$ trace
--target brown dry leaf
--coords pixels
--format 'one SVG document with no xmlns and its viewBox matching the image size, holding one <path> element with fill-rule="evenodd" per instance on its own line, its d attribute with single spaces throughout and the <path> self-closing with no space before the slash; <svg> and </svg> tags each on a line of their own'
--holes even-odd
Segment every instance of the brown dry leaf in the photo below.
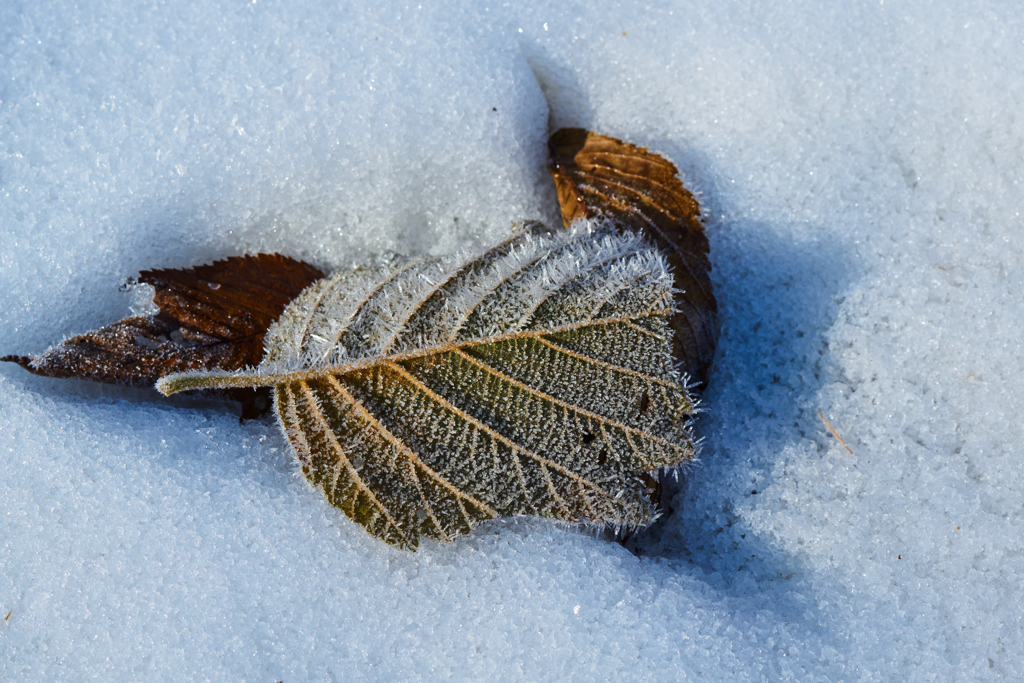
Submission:
<svg viewBox="0 0 1024 683">
<path fill-rule="evenodd" d="M 639 231 L 654 241 L 666 254 L 674 275 L 675 287 L 683 292 L 676 295 L 677 312 L 670 320 L 674 332 L 673 353 L 682 370 L 692 381 L 705 382 L 718 334 L 717 306 L 709 275 L 708 242 L 699 218 L 700 209 L 692 194 L 684 188 L 677 176 L 677 168 L 669 161 L 640 147 L 578 128 L 558 130 L 549 140 L 552 162 L 551 171 L 556 185 L 564 224 L 568 225 L 580 218 L 611 220 L 625 228 Z"/>
<path fill-rule="evenodd" d="M 160 310 L 156 315 L 133 317 L 70 339 L 36 357 L 6 356 L 0 360 L 15 362 L 34 374 L 60 378 L 76 378 L 121 385 L 150 386 L 167 374 L 192 370 L 235 370 L 259 364 L 263 354 L 263 334 L 295 297 L 324 274 L 303 262 L 273 253 L 233 258 L 190 269 L 143 271 L 137 281 L 155 287 L 154 301 Z M 269 392 L 256 393 L 250 390 L 232 390 L 228 396 L 243 403 L 243 417 L 254 417 L 269 408 Z"/>
</svg>

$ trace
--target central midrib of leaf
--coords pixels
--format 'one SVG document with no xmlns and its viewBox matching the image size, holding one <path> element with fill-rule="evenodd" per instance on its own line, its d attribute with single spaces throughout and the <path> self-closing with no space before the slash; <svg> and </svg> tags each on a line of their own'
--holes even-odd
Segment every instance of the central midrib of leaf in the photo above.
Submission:
<svg viewBox="0 0 1024 683">
<path fill-rule="evenodd" d="M 510 340 L 526 338 L 544 338 L 551 335 L 584 328 L 621 323 L 629 323 L 649 317 L 665 317 L 672 313 L 672 308 L 660 308 L 635 316 L 579 322 L 544 330 L 528 330 L 478 339 L 473 339 L 388 355 L 357 359 L 348 363 L 284 372 L 267 372 L 257 368 L 233 372 L 176 373 L 160 378 L 155 387 L 166 396 L 185 391 L 215 388 L 254 388 L 310 379 L 327 375 L 342 375 L 371 368 L 377 365 L 405 361 L 461 349 L 469 349 Z"/>
</svg>

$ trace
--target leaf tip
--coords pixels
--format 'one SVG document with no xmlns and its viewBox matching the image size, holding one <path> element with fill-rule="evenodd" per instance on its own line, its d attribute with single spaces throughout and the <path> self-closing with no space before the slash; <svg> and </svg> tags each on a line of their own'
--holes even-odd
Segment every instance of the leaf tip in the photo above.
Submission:
<svg viewBox="0 0 1024 683">
<path fill-rule="evenodd" d="M 12 362 L 31 372 L 32 368 L 31 369 L 32 358 L 27 356 L 11 355 L 0 357 L 0 362 Z"/>
</svg>

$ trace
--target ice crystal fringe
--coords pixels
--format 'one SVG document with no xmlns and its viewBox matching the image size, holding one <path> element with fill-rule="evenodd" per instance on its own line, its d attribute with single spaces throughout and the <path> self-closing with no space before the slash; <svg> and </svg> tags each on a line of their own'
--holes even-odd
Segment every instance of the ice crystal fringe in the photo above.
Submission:
<svg viewBox="0 0 1024 683">
<path fill-rule="evenodd" d="M 585 225 L 545 239 L 523 232 L 481 254 L 401 261 L 337 273 L 310 286 L 291 303 L 267 333 L 264 360 L 258 368 L 238 373 L 186 373 L 166 376 L 157 386 L 165 394 L 196 388 L 273 386 L 277 416 L 311 484 L 322 488 L 329 500 L 374 536 L 412 550 L 421 536 L 446 541 L 489 518 L 527 514 L 627 528 L 649 524 L 654 514 L 640 474 L 690 460 L 695 452 L 684 419 L 695 409 L 671 359 L 672 278 L 662 256 L 636 235 L 596 231 Z"/>
</svg>

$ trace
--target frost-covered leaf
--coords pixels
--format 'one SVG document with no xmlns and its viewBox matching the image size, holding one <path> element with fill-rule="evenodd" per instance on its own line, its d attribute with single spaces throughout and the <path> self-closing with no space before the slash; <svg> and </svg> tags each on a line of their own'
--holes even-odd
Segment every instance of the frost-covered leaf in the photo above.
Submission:
<svg viewBox="0 0 1024 683">
<path fill-rule="evenodd" d="M 666 254 L 673 272 L 677 289 L 676 312 L 669 320 L 674 331 L 673 352 L 683 372 L 696 382 L 703 382 L 712 359 L 718 332 L 717 306 L 709 276 L 708 241 L 698 217 L 700 212 L 697 202 L 678 179 L 676 167 L 664 158 L 628 143 L 581 129 L 560 129 L 549 140 L 553 173 L 565 226 L 580 218 L 610 219 L 623 228 L 636 230 L 652 239 Z"/>
<path fill-rule="evenodd" d="M 122 385 L 153 386 L 158 379 L 170 373 L 206 369 L 234 370 L 258 364 L 262 358 L 264 334 L 285 308 L 303 289 L 324 276 L 321 271 L 305 263 L 273 253 L 233 258 L 190 269 L 142 271 L 137 282 L 153 286 L 159 313 L 149 316 L 136 316 L 67 340 L 35 357 L 7 356 L 0 360 L 17 362 L 32 373 L 51 377 L 84 379 Z M 228 394 L 243 403 L 243 416 L 250 417 L 260 413 L 260 396 L 250 390 Z M 263 411 L 270 404 L 267 396 L 261 407 Z"/>
<path fill-rule="evenodd" d="M 490 518 L 526 514 L 626 527 L 647 524 L 654 513 L 641 474 L 688 460 L 694 452 L 684 423 L 693 406 L 673 366 L 671 354 L 672 277 L 661 254 L 634 233 L 594 235 L 578 226 L 547 239 L 522 233 L 480 255 L 399 261 L 386 266 L 345 271 L 319 281 L 302 293 L 267 332 L 265 357 L 257 369 L 233 373 L 187 373 L 164 377 L 157 387 L 166 394 L 196 388 L 274 386 L 275 410 L 311 484 L 322 488 L 329 500 L 372 534 L 402 548 L 415 549 L 421 536 L 445 541 Z"/>
</svg>

